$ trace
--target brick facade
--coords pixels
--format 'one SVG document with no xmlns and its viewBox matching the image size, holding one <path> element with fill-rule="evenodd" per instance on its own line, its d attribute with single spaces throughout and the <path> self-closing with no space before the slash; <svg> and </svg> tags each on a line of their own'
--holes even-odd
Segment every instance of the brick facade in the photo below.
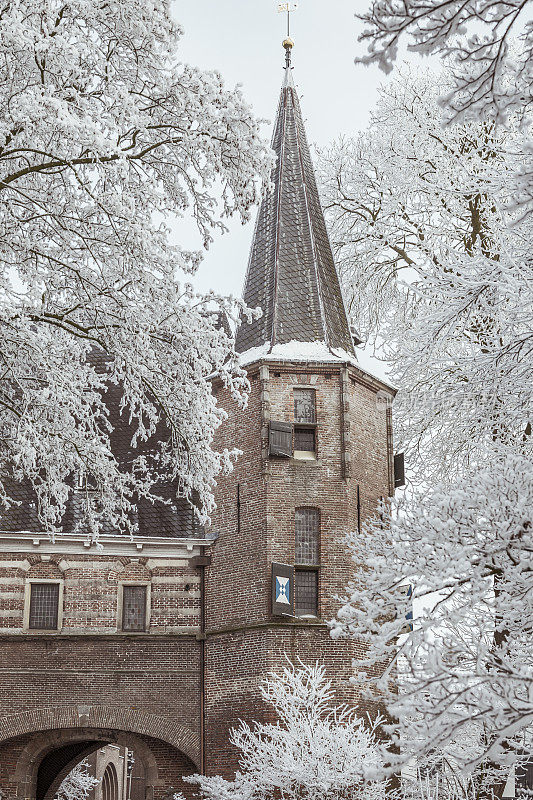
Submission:
<svg viewBox="0 0 533 800">
<path fill-rule="evenodd" d="M 17 545 L 14 536 L 0 535 L 0 743 L 0 789 L 9 796 L 34 796 L 35 786 L 26 787 L 26 769 L 20 765 L 24 747 L 44 734 L 44 754 L 52 731 L 70 731 L 83 738 L 83 731 L 97 731 L 102 741 L 114 742 L 121 736 L 124 746 L 131 746 L 130 736 L 150 741 L 149 752 L 155 756 L 156 768 L 152 786 L 148 780 L 148 795 L 163 796 L 172 785 L 190 793 L 180 776 L 198 770 L 200 755 L 200 645 L 197 639 L 200 629 L 200 576 L 194 561 L 209 547 L 204 541 L 141 540 L 132 543 L 120 537 L 106 539 L 103 550 L 62 539 L 55 546 L 45 537 L 20 535 L 18 543 L 23 552 L 8 552 Z M 62 627 L 54 632 L 33 631 L 24 626 L 29 584 L 39 580 L 63 582 Z M 127 634 L 120 629 L 119 586 L 129 582 L 150 586 L 147 631 Z"/>
<path fill-rule="evenodd" d="M 383 396 L 392 390 L 351 364 L 270 362 L 266 359 L 249 367 L 251 394 L 247 409 L 236 408 L 220 386 L 221 402 L 232 410 L 221 436 L 229 429 L 233 444 L 244 452 L 232 473 L 219 480 L 216 511 L 211 526 L 219 535 L 212 552 L 212 563 L 207 574 L 207 772 L 230 774 L 238 764 L 228 745 L 228 731 L 238 720 L 263 718 L 266 712 L 260 705 L 258 684 L 267 672 L 282 668 L 285 659 L 324 662 L 338 692 L 338 700 L 357 703 L 357 694 L 349 680 L 358 651 L 357 642 L 332 642 L 325 622 L 333 617 L 337 604 L 333 595 L 342 593 L 354 568 L 342 542 L 344 535 L 358 527 L 358 496 L 360 524 L 392 490 L 390 417 Z M 271 615 L 271 562 L 295 564 L 295 508 L 312 506 L 320 511 L 319 618 L 295 620 Z M 268 454 L 268 421 L 292 422 L 294 415 L 294 388 L 313 387 L 316 399 L 316 459 L 274 458 Z"/>
</svg>

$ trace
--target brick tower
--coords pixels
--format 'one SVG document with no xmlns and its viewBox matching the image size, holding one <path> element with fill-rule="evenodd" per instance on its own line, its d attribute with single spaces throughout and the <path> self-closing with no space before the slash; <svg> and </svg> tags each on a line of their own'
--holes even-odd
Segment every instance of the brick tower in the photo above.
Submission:
<svg viewBox="0 0 533 800">
<path fill-rule="evenodd" d="M 229 419 L 221 429 L 219 444 L 233 445 L 243 452 L 233 472 L 219 481 L 213 528 L 218 535 L 206 581 L 205 752 L 207 772 L 230 775 L 237 763 L 228 746 L 228 729 L 239 719 L 262 719 L 266 711 L 260 705 L 258 685 L 267 672 L 282 668 L 285 654 L 293 660 L 325 663 L 342 701 L 357 702 L 357 694 L 348 682 L 358 647 L 352 642 L 333 642 L 325 622 L 335 614 L 334 594 L 343 591 L 353 567 L 342 543 L 342 536 L 357 527 L 394 488 L 390 410 L 386 398 L 394 391 L 359 366 L 324 220 L 290 62 L 291 39 L 285 41 L 287 60 L 272 141 L 277 160 L 258 215 L 245 283 L 244 299 L 249 307 L 262 307 L 262 317 L 239 327 L 236 345 L 250 380 L 251 394 L 245 411 L 234 406 L 222 386 L 215 388 L 223 406 L 230 409 Z"/>
</svg>

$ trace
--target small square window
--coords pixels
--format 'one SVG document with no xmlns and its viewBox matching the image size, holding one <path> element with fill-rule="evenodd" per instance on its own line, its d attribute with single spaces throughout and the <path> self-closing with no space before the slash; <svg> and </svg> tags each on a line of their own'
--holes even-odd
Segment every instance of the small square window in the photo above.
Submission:
<svg viewBox="0 0 533 800">
<path fill-rule="evenodd" d="M 122 590 L 122 629 L 125 631 L 146 631 L 146 611 L 147 587 L 144 585 L 123 585 Z"/>
<path fill-rule="evenodd" d="M 295 427 L 294 432 L 294 451 L 316 452 L 316 434 L 314 428 L 299 428 Z"/>
<path fill-rule="evenodd" d="M 28 626 L 30 629 L 43 630 L 58 630 L 59 599 L 59 591 L 60 587 L 58 583 L 32 583 L 30 586 L 30 602 Z"/>
<path fill-rule="evenodd" d="M 306 424 L 316 424 L 315 396 L 315 391 L 312 389 L 294 389 L 294 422 Z"/>
<path fill-rule="evenodd" d="M 318 616 L 318 570 L 309 570 L 295 569 L 295 611 L 296 615 L 301 616 L 305 615 Z"/>
</svg>

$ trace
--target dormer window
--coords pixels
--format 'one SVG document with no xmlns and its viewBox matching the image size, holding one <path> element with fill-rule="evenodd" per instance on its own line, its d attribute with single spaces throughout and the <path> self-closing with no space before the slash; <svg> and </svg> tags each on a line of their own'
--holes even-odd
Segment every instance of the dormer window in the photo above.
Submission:
<svg viewBox="0 0 533 800">
<path fill-rule="evenodd" d="M 312 459 L 316 458 L 316 405 L 315 390 L 306 388 L 294 388 L 294 457 L 298 459 Z"/>
</svg>

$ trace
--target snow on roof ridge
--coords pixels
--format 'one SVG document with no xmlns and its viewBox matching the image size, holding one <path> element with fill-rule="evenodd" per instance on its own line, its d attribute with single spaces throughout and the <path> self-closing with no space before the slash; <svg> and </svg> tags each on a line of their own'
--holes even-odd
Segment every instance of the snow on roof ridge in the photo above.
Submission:
<svg viewBox="0 0 533 800">
<path fill-rule="evenodd" d="M 242 367 L 262 359 L 268 359 L 293 362 L 298 361 L 306 362 L 311 361 L 341 363 L 348 363 L 354 366 L 393 389 L 396 388 L 385 374 L 380 362 L 369 354 L 364 352 L 357 348 L 357 354 L 363 358 L 360 360 L 341 348 L 329 348 L 325 341 L 304 342 L 293 340 L 284 344 L 276 344 L 272 348 L 270 342 L 249 349 L 239 355 L 239 361 Z"/>
</svg>

